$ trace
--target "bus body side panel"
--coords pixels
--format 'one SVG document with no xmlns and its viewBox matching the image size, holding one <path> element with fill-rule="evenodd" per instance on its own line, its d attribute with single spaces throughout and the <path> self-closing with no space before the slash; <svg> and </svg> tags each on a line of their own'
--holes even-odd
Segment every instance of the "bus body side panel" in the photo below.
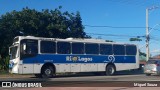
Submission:
<svg viewBox="0 0 160 90">
<path fill-rule="evenodd" d="M 121 71 L 121 70 L 130 70 L 130 69 L 137 69 L 137 57 L 136 56 L 115 56 L 116 58 L 115 58 L 115 62 L 117 62 L 115 64 L 116 65 L 116 69 L 117 71 Z M 122 61 L 122 62 L 119 62 L 119 61 Z M 123 61 L 122 60 L 123 60 Z"/>
<path fill-rule="evenodd" d="M 91 63 L 83 64 L 82 62 L 81 67 L 81 72 L 85 72 L 98 71 L 98 63 Z"/>
<path fill-rule="evenodd" d="M 9 64 L 11 68 L 10 71 L 12 73 L 19 73 L 19 58 L 14 58 L 16 59 L 10 60 L 10 64 Z"/>
<path fill-rule="evenodd" d="M 23 64 L 22 69 L 23 67 L 23 74 L 32 74 L 34 69 L 33 64 Z"/>
<path fill-rule="evenodd" d="M 98 63 L 98 70 L 96 71 L 105 71 L 106 65 L 109 63 Z"/>
<path fill-rule="evenodd" d="M 71 73 L 72 72 L 80 72 L 81 70 L 81 64 L 77 63 L 79 64 L 74 63 L 76 64 L 70 64 Z"/>
<path fill-rule="evenodd" d="M 92 63 L 85 63 L 87 64 L 81 63 L 76 63 L 78 64 L 73 63 L 69 63 L 67 64 L 54 64 L 56 67 L 56 72 L 92 72 L 96 71 L 94 72 L 99 71 L 105 71 L 105 68 L 107 64 L 95 63 L 90 64 Z"/>
<path fill-rule="evenodd" d="M 101 71 L 105 71 L 105 70 L 107 63 L 111 62 L 115 64 L 116 65 L 116 69 L 117 71 L 122 70 L 135 69 L 136 67 L 136 56 L 107 56 L 89 55 L 66 55 L 48 54 L 40 54 L 35 57 L 28 58 L 23 60 L 23 63 L 24 65 L 33 64 L 29 66 L 28 67 L 27 71 L 24 71 L 25 69 L 23 71 L 23 72 L 30 73 L 40 73 L 40 72 L 42 65 L 48 62 L 53 63 L 56 67 L 56 72 L 84 72 Z M 35 61 L 36 59 L 36 63 Z M 31 70 L 32 69 L 34 70 Z"/>
<path fill-rule="evenodd" d="M 140 63 L 139 62 L 139 51 L 137 49 L 136 61 L 136 68 L 139 68 Z"/>
<path fill-rule="evenodd" d="M 70 66 L 72 65 L 69 64 L 65 64 L 58 63 L 54 64 L 56 68 L 56 72 L 71 72 L 71 67 Z"/>
<path fill-rule="evenodd" d="M 136 65 L 137 67 L 136 63 L 124 63 L 126 64 L 120 63 L 115 63 L 116 67 L 116 71 L 126 70 L 135 69 L 137 68 Z"/>
<path fill-rule="evenodd" d="M 19 62 L 19 69 L 18 70 L 19 74 L 23 74 L 23 67 L 22 69 L 23 65 L 23 61 L 21 59 Z"/>
<path fill-rule="evenodd" d="M 33 73 L 36 74 L 37 74 L 41 73 L 41 69 L 43 65 L 44 64 L 36 63 L 33 65 Z"/>
</svg>

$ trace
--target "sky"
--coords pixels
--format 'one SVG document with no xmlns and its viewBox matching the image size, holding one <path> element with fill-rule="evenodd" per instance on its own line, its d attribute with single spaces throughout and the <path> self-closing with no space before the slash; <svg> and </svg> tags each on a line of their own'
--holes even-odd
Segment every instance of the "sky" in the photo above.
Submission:
<svg viewBox="0 0 160 90">
<path fill-rule="evenodd" d="M 150 8 L 154 6 L 159 6 L 159 8 L 149 10 L 149 27 L 155 29 L 150 29 L 150 38 L 151 36 L 150 43 L 150 47 L 151 55 L 153 56 L 157 54 L 160 54 L 160 25 L 156 25 L 160 23 L 160 0 L 0 0 L 0 15 L 2 15 L 13 10 L 15 10 L 19 11 L 23 8 L 27 7 L 41 11 L 43 9 L 54 9 L 59 7 L 57 6 L 62 6 L 62 12 L 67 11 L 71 12 L 76 13 L 76 11 L 79 11 L 82 19 L 82 23 L 85 27 L 84 31 L 93 38 L 99 38 L 107 40 L 111 40 L 116 42 L 129 43 L 133 43 L 138 45 L 141 51 L 145 52 L 145 38 L 141 37 L 142 41 L 138 42 L 133 42 L 129 41 L 129 38 L 133 38 L 139 36 L 145 36 L 147 30 L 143 27 L 146 27 L 146 8 Z"/>
</svg>

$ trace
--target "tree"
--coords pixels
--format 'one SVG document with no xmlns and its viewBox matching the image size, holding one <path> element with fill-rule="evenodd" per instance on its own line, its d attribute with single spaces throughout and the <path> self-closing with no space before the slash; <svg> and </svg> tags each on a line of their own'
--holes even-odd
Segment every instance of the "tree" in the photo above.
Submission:
<svg viewBox="0 0 160 90">
<path fill-rule="evenodd" d="M 138 38 L 130 38 L 130 41 L 142 41 L 142 39 Z"/>
<path fill-rule="evenodd" d="M 142 56 L 146 57 L 146 53 L 142 52 L 139 50 L 139 55 Z"/>
<path fill-rule="evenodd" d="M 111 40 L 104 40 L 107 42 L 114 42 Z"/>
<path fill-rule="evenodd" d="M 3 60 L 8 54 L 8 49 L 9 47 L 12 43 L 13 38 L 16 36 L 35 36 L 40 37 L 59 38 L 66 38 L 70 37 L 77 38 L 90 38 L 90 36 L 87 36 L 85 32 L 84 31 L 84 27 L 82 24 L 82 20 L 79 12 L 76 12 L 76 14 L 72 13 L 67 12 L 69 11 L 62 12 L 61 9 L 63 7 L 59 6 L 60 7 L 53 10 L 51 10 L 45 9 L 41 11 L 38 11 L 34 9 L 29 9 L 28 7 L 24 8 L 20 11 L 15 11 L 9 12 L 1 16 L 0 17 L 0 53 Z"/>
</svg>

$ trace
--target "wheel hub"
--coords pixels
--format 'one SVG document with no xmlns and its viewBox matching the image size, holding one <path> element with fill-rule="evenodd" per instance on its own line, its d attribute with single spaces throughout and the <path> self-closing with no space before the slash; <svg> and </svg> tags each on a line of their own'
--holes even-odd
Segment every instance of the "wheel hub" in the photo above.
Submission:
<svg viewBox="0 0 160 90">
<path fill-rule="evenodd" d="M 109 69 L 110 74 L 113 74 L 114 70 L 112 67 L 110 68 Z"/>
<path fill-rule="evenodd" d="M 51 74 L 51 70 L 50 69 L 46 69 L 45 71 L 46 75 L 50 75 Z"/>
</svg>

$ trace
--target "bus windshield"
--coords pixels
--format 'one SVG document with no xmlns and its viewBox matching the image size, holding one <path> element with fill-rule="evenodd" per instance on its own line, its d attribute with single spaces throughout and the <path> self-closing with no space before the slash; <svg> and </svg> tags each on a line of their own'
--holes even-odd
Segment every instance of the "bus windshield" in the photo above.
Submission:
<svg viewBox="0 0 160 90">
<path fill-rule="evenodd" d="M 16 59 L 14 58 L 18 57 L 18 53 L 17 52 L 18 46 L 12 46 L 14 47 L 10 47 L 10 58 L 12 59 Z"/>
</svg>

